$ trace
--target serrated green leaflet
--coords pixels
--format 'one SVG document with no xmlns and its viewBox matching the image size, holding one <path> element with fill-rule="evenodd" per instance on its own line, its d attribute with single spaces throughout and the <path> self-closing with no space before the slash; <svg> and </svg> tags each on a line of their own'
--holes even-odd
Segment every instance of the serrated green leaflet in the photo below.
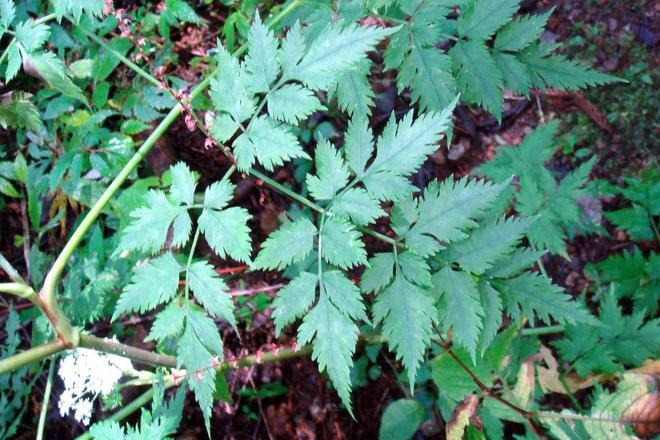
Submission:
<svg viewBox="0 0 660 440">
<path fill-rule="evenodd" d="M 163 303 L 169 301 L 176 295 L 178 287 L 180 266 L 169 252 L 162 256 L 147 262 L 137 267 L 129 285 L 125 287 L 113 315 L 113 320 L 117 319 L 121 314 L 131 311 L 143 313 L 150 310 Z"/>
</svg>

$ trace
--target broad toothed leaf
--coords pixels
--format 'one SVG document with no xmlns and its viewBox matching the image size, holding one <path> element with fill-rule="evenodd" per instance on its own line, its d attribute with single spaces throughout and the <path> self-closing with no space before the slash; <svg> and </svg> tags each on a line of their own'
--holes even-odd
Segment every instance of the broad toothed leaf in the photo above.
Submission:
<svg viewBox="0 0 660 440">
<path fill-rule="evenodd" d="M 248 40 L 248 53 L 245 60 L 245 68 L 248 73 L 248 82 L 250 89 L 253 93 L 263 93 L 268 91 L 272 82 L 276 79 L 279 71 L 279 64 L 277 58 L 277 41 L 272 32 L 266 26 L 262 24 L 259 14 L 257 13 L 250 29 Z"/>
<path fill-rule="evenodd" d="M 216 317 L 226 320 L 234 327 L 237 327 L 233 313 L 234 305 L 228 293 L 229 289 L 225 282 L 219 277 L 211 265 L 203 261 L 194 263 L 190 266 L 188 274 L 188 281 L 191 290 L 195 297 L 203 306 L 208 311 Z"/>
<path fill-rule="evenodd" d="M 184 328 L 186 312 L 184 307 L 177 303 L 177 301 L 173 301 L 166 307 L 162 311 L 157 314 L 150 331 L 149 335 L 145 338 L 145 342 L 153 341 L 157 341 L 161 342 L 167 338 L 174 338 L 178 336 Z"/>
<path fill-rule="evenodd" d="M 314 90 L 322 89 L 326 90 L 335 83 L 340 75 L 349 71 L 363 59 L 367 51 L 373 49 L 378 42 L 395 31 L 395 28 L 367 27 L 362 27 L 353 24 L 343 28 L 337 24 L 328 26 L 315 40 L 310 43 L 308 48 L 298 63 L 294 65 L 289 64 L 295 57 L 282 60 L 286 79 L 293 79 L 298 80 Z"/>
<path fill-rule="evenodd" d="M 551 8 L 547 12 L 537 15 L 525 15 L 512 20 L 497 33 L 494 43 L 493 48 L 498 51 L 502 50 L 515 52 L 525 48 L 537 40 L 539 36 L 543 31 L 548 20 L 555 8 Z"/>
<path fill-rule="evenodd" d="M 351 319 L 331 303 L 327 295 L 322 295 L 312 310 L 308 312 L 298 330 L 298 342 L 302 345 L 312 343 L 312 359 L 318 363 L 320 371 L 326 371 L 344 404 L 353 415 L 350 396 L 351 385 L 350 374 L 350 369 L 353 364 L 352 358 L 357 344 L 358 327 Z"/>
<path fill-rule="evenodd" d="M 365 312 L 365 307 L 362 300 L 359 288 L 354 284 L 340 271 L 328 271 L 322 273 L 322 288 L 324 292 L 335 306 L 343 313 L 355 320 L 360 320 L 369 322 Z"/>
<path fill-rule="evenodd" d="M 315 238 L 317 234 L 317 229 L 308 219 L 303 217 L 292 222 L 288 222 L 272 233 L 262 245 L 261 249 L 252 266 L 255 269 L 266 269 L 270 270 L 277 269 L 281 270 L 292 264 L 303 260 L 312 252 Z"/>
<path fill-rule="evenodd" d="M 246 262 L 250 261 L 251 245 L 250 230 L 247 223 L 250 218 L 250 214 L 244 208 L 236 207 L 232 207 L 221 211 L 205 208 L 198 220 L 198 224 L 207 241 L 217 255 L 223 258 L 226 254 L 238 261 Z"/>
<path fill-rule="evenodd" d="M 317 144 L 315 157 L 316 175 L 308 174 L 306 180 L 307 186 L 312 196 L 318 200 L 328 200 L 333 198 L 337 192 L 343 188 L 348 183 L 349 175 L 348 169 L 340 155 L 339 151 L 330 143 L 324 139 Z"/>
<path fill-rule="evenodd" d="M 256 106 L 253 95 L 248 89 L 245 69 L 240 64 L 238 60 L 234 57 L 223 47 L 219 45 L 217 54 L 218 68 L 216 75 L 211 80 L 211 84 L 210 97 L 215 108 L 219 111 L 228 113 L 237 123 L 249 118 L 254 113 Z"/>
<path fill-rule="evenodd" d="M 369 259 L 369 265 L 365 270 L 361 279 L 361 289 L 368 293 L 377 293 L 389 285 L 394 273 L 394 267 L 395 261 L 393 253 L 378 253 Z"/>
<path fill-rule="evenodd" d="M 469 352 L 474 363 L 476 359 L 477 348 L 483 325 L 484 313 L 476 283 L 472 276 L 466 272 L 453 270 L 448 265 L 432 276 L 434 289 L 440 292 L 440 298 L 438 308 L 440 319 L 444 326 L 452 329 L 453 336 L 457 342 Z"/>
<path fill-rule="evenodd" d="M 373 198 L 362 188 L 352 188 L 334 199 L 331 211 L 339 216 L 348 217 L 356 224 L 361 225 L 366 225 L 371 223 L 381 216 L 385 215 L 385 211 L 381 207 L 379 202 Z"/>
<path fill-rule="evenodd" d="M 485 43 L 473 41 L 459 41 L 450 51 L 457 77 L 457 84 L 463 100 L 476 103 L 489 111 L 500 121 L 503 103 L 503 84 L 502 75 L 498 69 Z"/>
<path fill-rule="evenodd" d="M 295 158 L 310 158 L 302 149 L 298 140 L 293 134 L 288 127 L 265 116 L 261 116 L 254 119 L 249 129 L 234 142 L 234 151 L 238 168 L 242 171 L 246 171 L 254 164 L 255 159 L 271 172 L 275 166 L 280 166 L 286 161 Z"/>
<path fill-rule="evenodd" d="M 170 226 L 174 220 L 179 214 L 183 214 L 187 215 L 185 208 L 181 208 L 173 205 L 167 198 L 164 192 L 155 190 L 151 190 L 145 195 L 146 205 L 131 212 L 131 221 L 127 227 L 123 231 L 119 248 L 127 250 L 137 250 L 153 254 L 161 250 L 165 244 Z"/>
<path fill-rule="evenodd" d="M 273 304 L 274 310 L 272 315 L 276 326 L 276 334 L 279 335 L 284 327 L 303 315 L 313 303 L 316 297 L 316 290 L 318 283 L 318 275 L 305 272 L 303 272 L 290 282 L 283 288 L 279 290 Z"/>
<path fill-rule="evenodd" d="M 459 35 L 474 40 L 485 40 L 491 37 L 494 33 L 508 22 L 518 9 L 520 0 L 468 0 L 465 11 L 460 14 L 457 23 L 457 27 Z"/>
<path fill-rule="evenodd" d="M 419 200 L 419 218 L 405 236 L 405 241 L 409 248 L 423 256 L 429 256 L 441 249 L 441 242 L 452 242 L 466 237 L 465 229 L 476 225 L 474 219 L 482 214 L 493 202 L 509 182 L 495 185 L 483 181 L 475 180 L 468 181 L 467 177 L 456 181 L 450 178 L 441 183 L 430 183 Z"/>
<path fill-rule="evenodd" d="M 170 168 L 172 176 L 172 186 L 170 190 L 173 199 L 180 204 L 191 205 L 193 202 L 197 180 L 186 164 L 181 161 Z"/>
<path fill-rule="evenodd" d="M 346 159 L 349 166 L 358 176 L 362 175 L 368 161 L 372 156 L 374 149 L 373 133 L 369 126 L 367 118 L 353 117 L 349 123 L 345 138 L 345 142 L 343 148 Z"/>
<path fill-rule="evenodd" d="M 562 288 L 554 284 L 546 277 L 530 272 L 526 272 L 512 279 L 506 280 L 493 280 L 492 284 L 501 294 L 506 310 L 516 322 L 520 322 L 523 316 L 531 319 L 535 316 L 549 325 L 551 317 L 560 323 L 574 323 L 578 322 L 595 323 L 596 321 L 584 306 L 572 300 L 570 296 L 564 293 Z"/>
<path fill-rule="evenodd" d="M 391 285 L 377 295 L 373 310 L 375 323 L 382 322 L 383 334 L 391 350 L 396 353 L 396 359 L 402 361 L 407 370 L 411 391 L 414 387 L 416 375 L 426 349 L 430 344 L 433 331 L 433 323 L 437 315 L 437 310 L 429 294 L 423 289 L 407 281 L 404 277 L 397 275 Z"/>
<path fill-rule="evenodd" d="M 315 112 L 324 108 L 312 91 L 297 84 L 288 84 L 268 94 L 267 99 L 268 112 L 271 117 L 276 120 L 294 124 L 304 119 Z"/>
<path fill-rule="evenodd" d="M 327 218 L 323 226 L 321 234 L 321 252 L 324 259 L 329 263 L 337 266 L 343 269 L 349 269 L 355 266 L 365 264 L 367 261 L 364 245 L 360 238 L 360 233 L 356 231 L 351 224 L 343 220 L 335 218 Z"/>
<path fill-rule="evenodd" d="M 223 360 L 222 342 L 217 328 L 213 320 L 203 313 L 187 308 L 185 330 L 178 343 L 177 358 L 177 368 L 184 368 L 191 373 L 187 378 L 188 385 L 193 392 L 203 414 L 207 432 L 210 436 L 210 421 L 213 404 L 213 395 L 215 391 L 215 369 L 207 367 L 212 364 L 211 359 L 216 356 Z"/>
<path fill-rule="evenodd" d="M 482 274 L 495 263 L 507 257 L 522 238 L 526 230 L 534 220 L 510 218 L 493 221 L 472 232 L 467 239 L 452 244 L 447 250 L 442 252 L 442 257 L 449 261 L 455 261 L 464 269 L 478 275 Z"/>
<path fill-rule="evenodd" d="M 120 315 L 126 312 L 136 312 L 143 313 L 152 309 L 161 304 L 169 301 L 176 295 L 178 288 L 180 266 L 176 261 L 172 254 L 168 252 L 137 267 L 129 285 L 124 288 L 113 314 L 113 320 L 117 319 Z"/>
</svg>

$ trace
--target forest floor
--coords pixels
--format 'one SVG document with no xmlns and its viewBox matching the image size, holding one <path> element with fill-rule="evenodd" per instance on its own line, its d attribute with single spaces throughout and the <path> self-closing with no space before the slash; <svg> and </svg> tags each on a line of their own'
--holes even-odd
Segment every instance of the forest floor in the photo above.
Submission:
<svg viewBox="0 0 660 440">
<path fill-rule="evenodd" d="M 587 91 L 584 95 L 551 93 L 523 99 L 512 97 L 506 100 L 503 124 L 499 126 L 489 114 L 461 108 L 457 113 L 452 149 L 440 148 L 413 178 L 420 187 L 434 179 L 464 175 L 492 156 L 499 145 L 517 144 L 540 123 L 561 117 L 562 148 L 549 166 L 566 173 L 594 153 L 599 157 L 591 176 L 619 183 L 622 176 L 634 174 L 660 152 L 657 121 L 660 103 L 658 64 L 660 10 L 654 2 L 562 1 L 541 0 L 522 2 L 528 12 L 538 12 L 557 6 L 544 39 L 564 41 L 567 52 L 599 69 L 636 82 Z M 394 372 L 394 358 L 383 350 L 375 362 L 369 359 L 369 353 L 361 347 L 356 355 L 355 381 L 358 385 L 353 395 L 356 422 L 342 409 L 338 398 L 313 361 L 305 357 L 281 363 L 262 365 L 228 374 L 228 383 L 234 401 L 215 405 L 213 419 L 214 438 L 294 438 L 308 439 L 377 438 L 381 414 L 390 401 L 405 396 Z M 226 267 L 232 289 L 240 290 L 237 300 L 239 313 L 252 318 L 242 320 L 240 341 L 229 327 L 223 331 L 229 356 L 253 353 L 273 342 L 284 345 L 295 340 L 291 331 L 275 340 L 269 304 L 282 280 L 272 275 L 264 277 L 262 273 L 248 273 L 239 265 L 216 262 L 220 268 Z M 625 235 L 602 222 L 609 235 L 577 236 L 569 244 L 570 259 L 545 257 L 543 264 L 554 281 L 576 296 L 591 282 L 584 274 L 584 265 L 602 260 L 611 254 L 632 246 Z M 149 157 L 149 164 L 156 173 L 180 158 L 201 174 L 202 185 L 221 176 L 228 166 L 224 156 L 205 150 L 203 135 L 191 135 L 181 119 L 170 130 L 168 135 Z M 253 230 L 261 232 L 252 241 L 259 244 L 278 225 L 277 216 L 289 203 L 276 193 L 247 180 L 239 189 L 239 202 L 253 214 Z M 394 77 L 385 75 L 379 83 L 377 103 L 371 121 L 377 132 L 392 111 L 405 111 L 407 103 L 394 99 L 396 88 Z M 183 29 L 177 45 L 183 67 L 193 48 L 212 43 L 215 37 L 199 31 L 188 33 Z M 179 438 L 202 438 L 206 436 L 201 417 L 196 411 L 185 411 Z M 10 239 L 22 230 L 21 223 L 9 217 L 0 219 L 8 228 L 0 238 L 2 253 L 21 254 Z M 72 438 L 71 420 L 62 421 L 55 407 L 49 414 L 48 425 L 50 438 Z M 591 215 L 600 220 L 603 207 L 615 208 L 620 201 L 615 198 L 593 199 L 589 206 Z M 135 322 L 131 343 L 141 344 L 149 328 L 149 322 Z M 439 417 L 436 424 L 429 424 L 421 430 L 427 438 L 438 438 L 441 426 Z M 29 410 L 38 416 L 42 393 L 35 389 Z M 275 177 L 280 181 L 293 180 L 293 168 L 284 167 Z M 181 67 L 175 74 L 193 81 L 198 72 Z M 205 29 L 210 32 L 221 13 L 209 9 L 207 18 L 211 24 Z M 340 120 L 319 120 L 318 124 L 329 123 L 340 133 L 345 128 Z M 110 331 L 108 323 L 97 323 L 96 334 Z M 26 427 L 17 438 L 33 438 L 34 432 Z M 367 241 L 372 250 L 378 250 L 379 243 Z M 62 237 L 54 237 L 50 240 L 55 247 Z M 37 382 L 37 388 L 46 386 L 43 378 Z M 54 396 L 62 385 L 55 382 Z M 129 421 L 139 418 L 137 413 Z"/>
</svg>

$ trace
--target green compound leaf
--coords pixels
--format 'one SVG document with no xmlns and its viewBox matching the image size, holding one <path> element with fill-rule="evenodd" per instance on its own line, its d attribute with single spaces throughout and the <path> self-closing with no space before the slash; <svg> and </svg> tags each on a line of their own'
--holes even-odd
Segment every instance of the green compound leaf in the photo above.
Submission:
<svg viewBox="0 0 660 440">
<path fill-rule="evenodd" d="M 163 303 L 170 301 L 176 294 L 178 290 L 179 274 L 181 268 L 171 253 L 167 252 L 163 255 L 147 262 L 137 267 L 129 285 L 124 288 L 116 307 L 112 319 L 116 320 L 120 315 L 126 312 L 136 312 L 143 313 L 150 310 Z"/>
<path fill-rule="evenodd" d="M 270 270 L 277 269 L 281 270 L 294 263 L 302 261 L 312 252 L 314 244 L 314 239 L 317 234 L 317 229 L 311 221 L 303 217 L 292 222 L 288 222 L 272 233 L 263 244 L 259 253 L 252 265 L 252 269 L 266 269 Z"/>
</svg>

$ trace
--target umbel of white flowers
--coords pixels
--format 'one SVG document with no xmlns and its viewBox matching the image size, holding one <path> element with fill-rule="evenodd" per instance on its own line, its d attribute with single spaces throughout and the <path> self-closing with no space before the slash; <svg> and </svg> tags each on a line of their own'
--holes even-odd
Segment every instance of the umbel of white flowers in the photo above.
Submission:
<svg viewBox="0 0 660 440">
<path fill-rule="evenodd" d="M 87 425 L 91 417 L 94 400 L 100 395 L 106 396 L 112 391 L 114 386 L 125 373 L 135 371 L 129 359 L 115 355 L 98 352 L 90 349 L 79 348 L 66 355 L 60 362 L 58 373 L 62 380 L 65 388 L 59 399 L 60 415 L 72 414 L 80 422 Z"/>
</svg>

